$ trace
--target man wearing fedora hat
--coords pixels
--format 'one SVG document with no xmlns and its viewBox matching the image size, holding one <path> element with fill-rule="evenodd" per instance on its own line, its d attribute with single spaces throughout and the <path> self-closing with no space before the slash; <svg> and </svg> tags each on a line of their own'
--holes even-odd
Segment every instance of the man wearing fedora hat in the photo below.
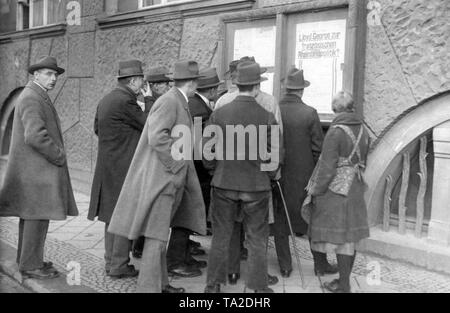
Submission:
<svg viewBox="0 0 450 313">
<path fill-rule="evenodd" d="M 150 109 L 159 97 L 166 93 L 170 88 L 170 84 L 172 81 L 172 79 L 166 76 L 170 73 L 166 68 L 162 67 L 154 67 L 149 70 L 147 75 L 145 76 L 145 80 L 148 85 L 149 96 L 142 101 L 143 95 L 139 95 L 140 100 L 142 100 L 137 102 L 145 111 L 145 102 L 147 105 Z M 137 258 L 141 258 L 143 250 L 145 238 L 143 236 L 133 242 L 132 253 L 133 257 Z"/>
<path fill-rule="evenodd" d="M 129 264 L 130 258 L 131 243 L 128 238 L 112 234 L 107 231 L 114 208 L 141 134 L 150 108 L 150 102 L 146 101 L 146 108 L 144 113 L 137 103 L 137 97 L 141 90 L 144 80 L 144 76 L 141 62 L 137 60 L 119 62 L 118 85 L 99 102 L 95 119 L 94 129 L 99 141 L 96 167 L 92 187 L 88 219 L 92 220 L 96 217 L 105 224 L 105 269 L 107 274 L 114 278 L 121 278 L 137 276 L 138 272 Z M 144 95 L 148 97 L 148 91 L 143 91 Z"/>
<path fill-rule="evenodd" d="M 3 185 L 0 191 L 0 216 L 14 216 L 20 218 L 19 227 L 19 236 L 17 254 L 17 262 L 22 276 L 26 278 L 45 279 L 57 277 L 58 273 L 51 262 L 44 262 L 44 246 L 50 220 L 65 220 L 67 216 L 76 216 L 78 213 L 72 189 L 67 163 L 59 117 L 47 92 L 54 88 L 59 75 L 64 74 L 64 69 L 58 67 L 56 59 L 50 56 L 44 56 L 37 63 L 30 66 L 28 71 L 33 76 L 33 80 L 29 82 L 18 97 L 14 115 L 12 139 L 6 172 Z"/>
<path fill-rule="evenodd" d="M 239 228 L 239 223 L 237 223 L 231 242 L 228 275 L 230 284 L 236 284 L 238 279 L 240 278 L 240 259 L 247 259 L 247 254 L 243 244 L 245 239 L 243 233 L 242 224 Z M 229 70 L 227 74 L 230 79 L 229 81 L 230 87 L 227 93 L 222 96 L 217 102 L 215 106 L 215 109 L 221 108 L 234 100 L 238 96 L 239 91 L 236 85 L 237 72 L 237 68 L 241 63 L 248 62 L 256 62 L 254 57 L 245 56 L 238 60 L 232 61 L 229 66 Z M 279 124 L 281 133 L 283 133 L 283 124 L 280 109 L 275 97 L 260 90 L 258 90 L 255 98 L 258 104 L 262 106 L 266 110 L 274 114 L 277 122 Z M 270 198 L 269 205 L 269 223 L 274 223 L 273 212 L 273 202 Z M 278 280 L 276 276 L 269 275 L 269 281 L 274 285 Z M 278 172 L 275 180 L 279 180 L 280 176 L 280 172 Z M 262 68 L 262 73 L 266 72 L 267 68 Z M 280 147 L 281 151 L 284 148 Z"/>
<path fill-rule="evenodd" d="M 213 208 L 211 214 L 213 232 L 205 292 L 210 293 L 220 292 L 220 284 L 226 283 L 229 249 L 232 236 L 236 221 L 243 222 L 246 234 L 249 252 L 248 261 L 248 270 L 246 282 L 247 287 L 258 292 L 274 292 L 268 286 L 267 248 L 269 231 L 268 219 L 269 215 L 269 202 L 271 190 L 271 181 L 275 176 L 278 168 L 280 136 L 279 128 L 274 115 L 257 103 L 255 99 L 260 87 L 260 83 L 266 79 L 260 75 L 264 72 L 256 62 L 241 62 L 237 69 L 236 84 L 239 90 L 239 95 L 230 103 L 214 111 L 210 118 L 209 125 L 213 126 L 218 132 L 223 134 L 223 138 L 215 144 L 228 143 L 236 136 L 236 132 L 228 130 L 237 126 L 253 128 L 258 139 L 244 135 L 244 146 L 228 145 L 221 147 L 215 146 L 215 158 L 211 161 L 204 159 L 205 166 L 214 173 L 211 185 L 213 189 L 212 196 Z M 266 143 L 276 167 L 264 172 L 264 158 L 259 154 L 255 160 L 251 152 L 251 147 L 257 151 L 266 149 L 260 145 Z M 265 127 L 269 132 L 261 131 Z M 278 136 L 273 141 L 271 136 Z"/>
<path fill-rule="evenodd" d="M 174 227 L 172 229 L 167 252 L 167 264 L 170 275 L 186 277 L 187 275 L 191 277 L 201 275 L 200 269 L 207 266 L 206 261 L 196 260 L 192 255 L 193 253 L 197 255 L 204 254 L 204 250 L 200 249 L 189 240 L 190 232 L 184 228 Z M 188 104 L 192 119 L 200 118 L 202 123 L 202 131 L 212 112 L 212 107 L 210 103 L 214 100 L 217 94 L 217 87 L 222 83 L 219 79 L 215 68 L 208 68 L 200 72 L 201 77 L 197 80 L 197 92 L 189 98 Z M 207 215 L 209 206 L 210 196 L 210 186 L 211 178 L 207 170 L 204 168 L 201 160 L 194 160 L 195 168 L 201 187 Z"/>
<path fill-rule="evenodd" d="M 302 218 L 298 209 L 302 204 L 306 196 L 305 188 L 308 182 L 321 153 L 323 138 L 323 133 L 319 117 L 315 109 L 305 104 L 302 100 L 304 89 L 309 86 L 310 82 L 304 79 L 303 71 L 294 67 L 289 70 L 284 82 L 286 93 L 280 102 L 280 106 L 284 128 L 284 160 L 281 170 L 281 185 L 294 232 L 298 234 L 307 234 L 307 224 Z M 289 243 L 289 230 L 286 215 L 279 191 L 274 194 L 274 212 L 275 222 L 272 227 L 277 255 L 282 277 L 289 277 L 292 271 L 292 264 Z M 313 255 L 316 275 L 332 274 L 337 272 L 337 268 L 328 263 L 326 254 L 311 250 Z"/>
<path fill-rule="evenodd" d="M 166 247 L 171 227 L 180 227 L 202 235 L 206 234 L 205 215 L 205 210 L 200 186 L 192 159 L 179 158 L 175 153 L 179 140 L 192 138 L 181 137 L 176 129 L 191 129 L 192 123 L 187 100 L 195 93 L 199 76 L 198 64 L 194 61 L 181 61 L 176 63 L 173 76 L 175 86 L 155 102 L 149 115 L 127 175 L 113 214 L 109 228 L 110 232 L 133 240 L 141 236 L 145 236 L 145 240 L 138 282 L 138 292 L 164 292 L 175 293 L 184 292 L 184 288 L 175 288 L 169 285 L 166 258 Z"/>
</svg>

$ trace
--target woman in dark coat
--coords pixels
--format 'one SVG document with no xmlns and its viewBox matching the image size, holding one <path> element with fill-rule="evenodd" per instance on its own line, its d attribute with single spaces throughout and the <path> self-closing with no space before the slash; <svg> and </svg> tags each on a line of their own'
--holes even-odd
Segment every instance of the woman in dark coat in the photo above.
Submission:
<svg viewBox="0 0 450 313">
<path fill-rule="evenodd" d="M 333 111 L 337 114 L 325 138 L 321 156 L 309 186 L 309 192 L 312 196 L 313 206 L 309 231 L 311 240 L 311 248 L 316 251 L 327 253 L 332 252 L 337 254 L 339 273 L 339 279 L 325 284 L 325 288 L 333 292 L 350 292 L 350 275 L 356 255 L 355 246 L 360 240 L 369 237 L 369 231 L 366 206 L 364 199 L 365 185 L 360 174 L 364 167 L 369 147 L 369 138 L 360 118 L 353 112 L 354 103 L 350 94 L 341 91 L 334 98 L 332 103 Z M 352 153 L 356 141 L 357 149 L 350 160 L 356 171 L 353 177 L 347 196 L 330 191 L 330 186 L 336 175 L 338 166 L 344 158 L 348 158 Z"/>
</svg>

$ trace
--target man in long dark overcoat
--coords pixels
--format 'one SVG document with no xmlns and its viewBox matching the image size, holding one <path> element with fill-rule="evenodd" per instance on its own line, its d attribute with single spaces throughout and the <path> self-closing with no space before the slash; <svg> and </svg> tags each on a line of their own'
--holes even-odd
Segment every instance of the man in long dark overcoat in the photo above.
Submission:
<svg viewBox="0 0 450 313">
<path fill-rule="evenodd" d="M 53 267 L 51 262 L 44 262 L 44 246 L 50 220 L 65 220 L 67 216 L 76 216 L 78 213 L 71 185 L 59 118 L 47 92 L 55 87 L 58 76 L 64 73 L 64 69 L 58 67 L 56 59 L 46 55 L 36 64 L 29 66 L 29 73 L 33 75 L 34 79 L 28 83 L 18 98 L 14 116 L 12 139 L 6 172 L 3 185 L 0 192 L 0 216 L 14 216 L 20 218 L 19 227 L 19 238 L 17 254 L 17 262 L 22 276 L 38 279 L 54 278 L 59 274 Z"/>
<path fill-rule="evenodd" d="M 137 96 L 141 90 L 144 80 L 141 61 L 131 60 L 119 63 L 119 82 L 116 88 L 104 97 L 99 103 L 95 119 L 94 129 L 99 141 L 96 167 L 93 182 L 88 218 L 92 220 L 96 217 L 105 224 L 105 269 L 108 275 L 115 278 L 137 276 L 138 273 L 130 263 L 129 253 L 131 249 L 131 242 L 126 238 L 108 233 L 107 229 L 129 167 L 146 121 L 150 107 L 150 102 L 146 101 L 146 110 L 143 112 L 137 103 Z"/>
<path fill-rule="evenodd" d="M 166 247 L 171 227 L 181 227 L 202 235 L 206 234 L 205 210 L 200 186 L 192 158 L 192 147 L 189 146 L 191 135 L 192 122 L 188 105 L 188 97 L 195 92 L 199 76 L 198 65 L 195 61 L 181 61 L 176 63 L 173 78 L 176 86 L 156 101 L 151 110 L 115 208 L 109 229 L 112 233 L 126 237 L 132 240 L 145 235 L 145 241 L 138 281 L 138 292 L 184 292 L 184 288 L 175 288 L 169 285 L 166 260 Z"/>
<path fill-rule="evenodd" d="M 307 194 L 305 189 L 320 155 L 323 141 L 323 133 L 320 120 L 316 110 L 312 107 L 305 104 L 302 100 L 304 89 L 309 86 L 310 82 L 304 79 L 303 71 L 292 67 L 285 80 L 286 93 L 280 102 L 280 106 L 284 129 L 284 142 L 285 152 L 280 181 L 294 232 L 298 234 L 306 234 L 308 226 L 301 216 L 299 210 Z M 292 270 L 292 263 L 289 245 L 289 230 L 286 215 L 278 189 L 274 197 L 274 212 L 275 222 L 272 228 L 281 273 L 283 277 L 289 277 Z M 336 268 L 331 266 L 328 262 L 325 254 L 318 252 L 312 251 L 315 265 L 316 274 L 335 272 Z"/>
</svg>

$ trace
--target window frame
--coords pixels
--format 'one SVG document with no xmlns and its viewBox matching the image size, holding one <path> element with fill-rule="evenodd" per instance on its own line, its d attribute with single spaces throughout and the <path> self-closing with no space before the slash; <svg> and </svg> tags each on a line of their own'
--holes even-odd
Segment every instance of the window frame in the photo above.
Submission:
<svg viewBox="0 0 450 313">
<path fill-rule="evenodd" d="M 161 0 L 161 4 L 149 5 L 144 5 L 145 1 L 146 0 L 138 0 L 138 10 L 145 10 L 145 9 L 161 7 L 170 5 L 174 4 L 178 4 L 188 2 L 199 1 L 197 0 L 178 0 L 169 2 L 169 0 Z"/>
<path fill-rule="evenodd" d="M 367 9 L 363 1 L 357 0 L 337 0 L 331 4 L 325 0 L 318 0 L 313 2 L 304 2 L 277 7 L 262 8 L 248 12 L 243 12 L 236 14 L 225 14 L 221 16 L 223 33 L 222 38 L 224 49 L 222 53 L 222 61 L 221 72 L 225 73 L 229 64 L 228 52 L 230 40 L 227 37 L 227 29 L 231 24 L 241 22 L 251 23 L 263 19 L 274 17 L 276 18 L 277 31 L 276 46 L 276 59 L 274 81 L 274 97 L 279 100 L 282 94 L 282 86 L 281 82 L 287 70 L 287 66 L 284 62 L 287 44 L 287 28 L 290 17 L 294 15 L 346 9 L 347 13 L 346 50 L 344 63 L 343 84 L 342 89 L 352 92 L 356 104 L 356 112 L 360 117 L 364 116 L 363 104 L 364 100 L 364 87 L 366 36 L 366 30 L 367 24 L 366 19 Z M 319 116 L 324 127 L 329 125 L 334 115 L 328 114 L 320 114 Z"/>
<path fill-rule="evenodd" d="M 34 2 L 33 0 L 29 0 L 29 29 L 34 29 L 38 28 L 51 26 L 60 24 L 61 23 L 65 21 L 63 21 L 52 23 L 48 23 L 48 10 L 49 6 L 48 5 L 50 0 L 43 0 L 43 11 L 44 9 L 43 16 L 43 21 L 42 25 L 36 26 L 34 26 L 34 20 L 33 16 L 34 10 Z M 67 5 L 66 0 L 65 3 Z"/>
</svg>

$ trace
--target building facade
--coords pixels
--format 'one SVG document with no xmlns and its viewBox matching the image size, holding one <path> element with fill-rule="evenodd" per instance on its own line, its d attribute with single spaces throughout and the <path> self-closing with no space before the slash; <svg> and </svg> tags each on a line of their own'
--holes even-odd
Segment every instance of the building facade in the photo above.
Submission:
<svg viewBox="0 0 450 313">
<path fill-rule="evenodd" d="M 365 177 L 368 185 L 366 196 L 372 233 L 371 239 L 365 241 L 361 249 L 406 260 L 432 269 L 450 272 L 450 114 L 450 2 L 446 0 L 234 0 L 227 1 L 213 0 L 0 0 L 0 173 L 7 160 L 15 99 L 29 79 L 26 69 L 42 55 L 52 54 L 66 71 L 50 95 L 61 118 L 71 175 L 78 190 L 89 192 L 97 151 L 97 139 L 93 132 L 93 122 L 98 101 L 116 84 L 117 67 L 120 60 L 135 58 L 142 60 L 146 69 L 156 66 L 171 67 L 178 59 L 196 59 L 202 67 L 215 66 L 222 75 L 231 60 L 252 54 L 267 69 L 268 82 L 262 88 L 279 98 L 282 92 L 281 79 L 291 65 L 302 67 L 311 86 L 305 93 L 305 102 L 316 107 L 325 126 L 331 121 L 331 95 L 342 88 L 354 93 L 358 112 L 363 117 L 373 140 Z"/>
</svg>

